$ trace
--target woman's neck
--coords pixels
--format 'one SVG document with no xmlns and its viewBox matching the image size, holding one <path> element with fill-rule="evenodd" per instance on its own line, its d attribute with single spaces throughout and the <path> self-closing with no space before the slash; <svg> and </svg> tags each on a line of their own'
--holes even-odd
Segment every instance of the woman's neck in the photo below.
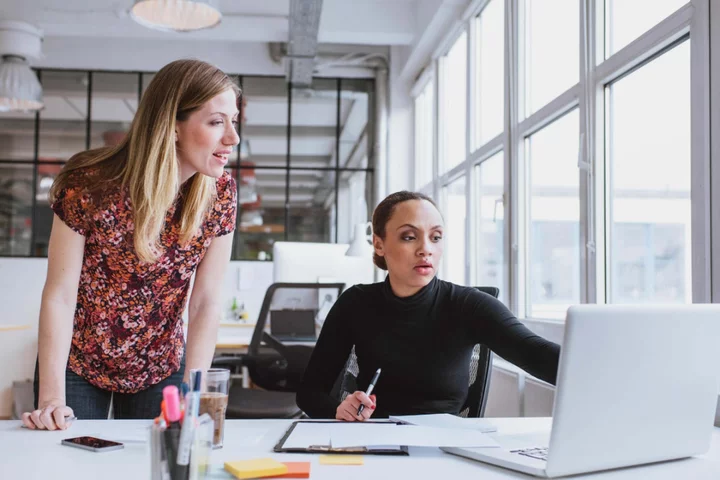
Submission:
<svg viewBox="0 0 720 480">
<path fill-rule="evenodd" d="M 409 297 L 415 294 L 421 290 L 425 286 L 412 286 L 405 284 L 398 279 L 390 271 L 387 276 L 389 276 L 391 289 L 394 295 L 399 298 L 404 298 Z"/>
</svg>

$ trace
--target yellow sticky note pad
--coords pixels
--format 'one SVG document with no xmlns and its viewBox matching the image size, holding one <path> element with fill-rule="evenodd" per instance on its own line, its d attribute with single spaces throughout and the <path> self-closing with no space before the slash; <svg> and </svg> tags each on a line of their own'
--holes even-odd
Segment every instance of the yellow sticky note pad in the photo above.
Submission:
<svg viewBox="0 0 720 480">
<path fill-rule="evenodd" d="M 325 465 L 363 465 L 364 461 L 362 456 L 358 455 L 320 455 L 319 459 L 319 463 Z"/>
<path fill-rule="evenodd" d="M 225 462 L 224 469 L 239 479 L 259 478 L 284 474 L 288 472 L 288 466 L 282 463 L 276 461 L 270 458 L 264 458 L 260 459 L 240 461 Z"/>
</svg>

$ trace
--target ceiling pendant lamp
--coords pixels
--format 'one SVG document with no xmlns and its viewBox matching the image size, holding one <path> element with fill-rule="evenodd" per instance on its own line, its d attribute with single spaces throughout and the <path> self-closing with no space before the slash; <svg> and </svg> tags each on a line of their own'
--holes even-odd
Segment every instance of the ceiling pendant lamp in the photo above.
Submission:
<svg viewBox="0 0 720 480">
<path fill-rule="evenodd" d="M 0 111 L 37 111 L 44 107 L 42 89 L 35 72 L 30 69 L 29 59 L 38 59 L 41 55 L 42 34 L 40 30 L 29 24 L 17 21 L 0 21 Z"/>
<path fill-rule="evenodd" d="M 131 17 L 138 23 L 149 28 L 164 31 L 189 32 L 213 27 L 219 24 L 222 18 L 222 14 L 214 5 L 214 0 L 136 0 L 130 11 Z"/>
</svg>

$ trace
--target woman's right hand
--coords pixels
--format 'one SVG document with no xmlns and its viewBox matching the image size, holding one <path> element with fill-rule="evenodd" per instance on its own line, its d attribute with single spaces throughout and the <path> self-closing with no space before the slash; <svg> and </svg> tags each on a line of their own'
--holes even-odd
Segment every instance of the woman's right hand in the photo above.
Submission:
<svg viewBox="0 0 720 480">
<path fill-rule="evenodd" d="M 376 407 L 376 399 L 375 395 L 371 395 L 368 397 L 363 391 L 357 391 L 352 394 L 347 396 L 343 402 L 337 407 L 336 414 L 336 419 L 346 421 L 363 421 L 369 419 L 372 415 Z M 365 406 L 360 415 L 356 415 L 361 404 Z"/>
<path fill-rule="evenodd" d="M 29 412 L 23 413 L 22 418 L 24 425 L 30 429 L 47 430 L 66 430 L 71 424 L 71 422 L 66 421 L 66 417 L 74 416 L 73 410 L 64 404 L 64 400 L 57 399 L 41 403 L 42 408 Z"/>
</svg>

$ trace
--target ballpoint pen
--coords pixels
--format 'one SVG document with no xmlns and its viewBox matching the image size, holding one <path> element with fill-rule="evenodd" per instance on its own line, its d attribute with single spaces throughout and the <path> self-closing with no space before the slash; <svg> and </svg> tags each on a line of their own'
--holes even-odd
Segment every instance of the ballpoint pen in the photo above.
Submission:
<svg viewBox="0 0 720 480">
<path fill-rule="evenodd" d="M 381 372 L 381 368 L 378 368 L 371 381 L 366 392 L 365 392 L 368 397 L 370 396 L 373 390 L 375 385 L 377 382 Z M 360 416 L 360 415 L 364 409 L 364 404 L 361 404 L 358 409 L 357 415 Z"/>
</svg>

